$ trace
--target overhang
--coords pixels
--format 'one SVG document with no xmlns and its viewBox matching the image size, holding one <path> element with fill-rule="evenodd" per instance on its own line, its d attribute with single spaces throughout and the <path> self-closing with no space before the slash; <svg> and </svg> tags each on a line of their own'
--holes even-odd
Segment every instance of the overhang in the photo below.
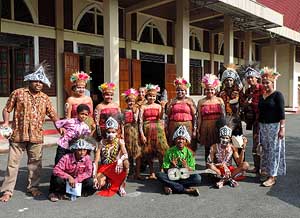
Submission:
<svg viewBox="0 0 300 218">
<path fill-rule="evenodd" d="M 270 34 L 272 39 L 273 38 L 277 35 L 286 39 L 297 43 L 298 45 L 300 42 L 300 33 L 287 27 L 283 26 L 284 27 L 280 27 L 268 29 L 268 31 L 272 34 Z"/>
</svg>

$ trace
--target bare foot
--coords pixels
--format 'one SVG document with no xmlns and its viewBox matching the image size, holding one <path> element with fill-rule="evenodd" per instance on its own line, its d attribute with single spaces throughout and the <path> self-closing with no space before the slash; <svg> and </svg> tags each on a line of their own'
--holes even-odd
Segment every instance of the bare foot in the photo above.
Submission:
<svg viewBox="0 0 300 218">
<path fill-rule="evenodd" d="M 4 193 L 2 197 L 0 199 L 1 202 L 8 202 L 10 200 L 11 196 L 12 195 L 8 193 Z"/>
<path fill-rule="evenodd" d="M 164 192 L 167 196 L 168 195 L 172 194 L 172 189 L 166 186 L 164 188 Z"/>
<path fill-rule="evenodd" d="M 147 177 L 147 179 L 152 180 L 156 180 L 157 178 L 155 175 L 155 173 L 151 173 L 149 177 Z"/>
<path fill-rule="evenodd" d="M 31 189 L 33 190 L 29 190 L 28 193 L 29 193 L 34 197 L 35 197 L 39 196 L 43 194 L 40 190 L 36 189 Z"/>
<path fill-rule="evenodd" d="M 119 194 L 122 198 L 123 197 L 127 194 L 124 188 L 122 187 L 120 187 L 119 190 Z"/>
<path fill-rule="evenodd" d="M 224 185 L 224 181 L 222 178 L 220 181 L 216 183 L 216 187 L 219 189 L 223 187 Z"/>
</svg>

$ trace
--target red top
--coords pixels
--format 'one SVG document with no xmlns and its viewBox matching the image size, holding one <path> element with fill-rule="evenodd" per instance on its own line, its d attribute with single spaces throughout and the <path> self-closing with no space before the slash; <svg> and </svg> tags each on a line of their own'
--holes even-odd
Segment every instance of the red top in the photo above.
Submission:
<svg viewBox="0 0 300 218">
<path fill-rule="evenodd" d="M 222 113 L 222 109 L 220 104 L 206 104 L 201 106 L 201 115 L 203 120 L 214 120 L 220 118 L 220 117 Z"/>
<path fill-rule="evenodd" d="M 144 110 L 143 117 L 144 115 L 144 120 L 149 121 L 155 120 L 159 120 L 160 115 L 159 110 L 158 108 L 145 108 Z"/>
<path fill-rule="evenodd" d="M 124 119 L 126 124 L 129 123 L 133 123 L 134 121 L 134 115 L 132 110 L 126 110 L 124 113 Z"/>
<path fill-rule="evenodd" d="M 192 121 L 191 109 L 188 104 L 184 103 L 175 103 L 171 109 L 170 116 L 170 120 L 173 121 L 181 122 L 188 121 Z"/>
</svg>

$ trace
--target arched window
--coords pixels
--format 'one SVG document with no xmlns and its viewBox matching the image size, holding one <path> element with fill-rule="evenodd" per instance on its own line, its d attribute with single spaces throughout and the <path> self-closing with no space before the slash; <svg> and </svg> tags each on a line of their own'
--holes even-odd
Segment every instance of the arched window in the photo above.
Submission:
<svg viewBox="0 0 300 218">
<path fill-rule="evenodd" d="M 140 37 L 140 41 L 142 42 L 146 42 L 155 44 L 164 45 L 164 42 L 160 33 L 156 25 L 151 22 L 149 22 L 144 28 L 142 33 Z"/>
<path fill-rule="evenodd" d="M 97 7 L 93 7 L 84 14 L 79 23 L 78 26 L 77 30 L 79 31 L 96 34 L 101 35 L 103 35 L 104 30 L 103 25 L 103 16 L 101 12 Z"/>
<path fill-rule="evenodd" d="M 197 51 L 201 51 L 201 48 L 199 40 L 197 35 L 195 34 L 197 33 L 191 32 L 190 35 L 189 40 L 190 50 Z"/>
<path fill-rule="evenodd" d="M 14 0 L 14 19 L 18 21 L 33 23 L 33 20 L 30 12 L 27 6 L 24 1 L 16 0 Z"/>
</svg>

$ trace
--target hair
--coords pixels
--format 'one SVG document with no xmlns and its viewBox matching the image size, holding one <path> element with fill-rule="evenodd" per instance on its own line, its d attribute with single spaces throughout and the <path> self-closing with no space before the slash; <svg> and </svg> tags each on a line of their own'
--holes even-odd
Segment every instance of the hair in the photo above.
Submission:
<svg viewBox="0 0 300 218">
<path fill-rule="evenodd" d="M 89 112 L 90 114 L 90 107 L 89 109 L 88 105 L 84 104 L 79 104 L 81 105 L 78 105 L 76 112 L 77 110 L 77 114 L 79 114 L 81 112 L 85 110 Z"/>
</svg>

